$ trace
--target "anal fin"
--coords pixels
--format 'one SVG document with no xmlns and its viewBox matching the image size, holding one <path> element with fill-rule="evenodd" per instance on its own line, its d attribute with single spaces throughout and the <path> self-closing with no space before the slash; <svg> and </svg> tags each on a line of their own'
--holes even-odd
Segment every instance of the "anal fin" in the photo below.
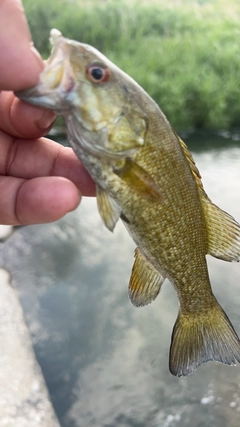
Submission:
<svg viewBox="0 0 240 427">
<path fill-rule="evenodd" d="M 97 203 L 99 212 L 102 219 L 106 227 L 112 232 L 119 218 L 121 213 L 121 209 L 120 208 L 113 198 L 107 194 L 107 193 L 98 186 L 96 186 Z"/>
<path fill-rule="evenodd" d="M 140 251 L 138 248 L 135 251 L 135 259 L 130 280 L 129 287 L 129 297 L 133 305 L 138 307 L 146 305 L 152 302 L 157 296 L 160 291 L 163 282 L 165 278 L 161 275 L 157 269 L 152 265 Z"/>
</svg>

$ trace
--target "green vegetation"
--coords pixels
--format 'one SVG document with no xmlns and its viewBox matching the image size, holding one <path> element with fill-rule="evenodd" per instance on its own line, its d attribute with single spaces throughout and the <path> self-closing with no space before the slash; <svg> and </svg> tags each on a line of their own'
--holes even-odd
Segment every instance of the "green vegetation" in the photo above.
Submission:
<svg viewBox="0 0 240 427">
<path fill-rule="evenodd" d="M 177 131 L 192 128 L 217 129 L 221 128 L 230 129 L 240 125 L 240 28 L 239 24 L 240 4 L 239 0 L 174 0 L 142 1 L 104 0 L 100 1 L 48 0 L 23 0 L 35 45 L 44 57 L 48 56 L 50 50 L 48 40 L 50 28 L 56 27 L 67 37 L 91 44 L 100 50 L 121 68 L 134 78 L 157 102 Z"/>
</svg>

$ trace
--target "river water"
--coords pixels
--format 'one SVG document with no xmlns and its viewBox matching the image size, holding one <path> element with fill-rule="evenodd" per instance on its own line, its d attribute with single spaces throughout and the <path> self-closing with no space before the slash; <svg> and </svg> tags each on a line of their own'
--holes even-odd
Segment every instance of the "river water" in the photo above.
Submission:
<svg viewBox="0 0 240 427">
<path fill-rule="evenodd" d="M 133 261 L 134 245 L 123 226 L 119 222 L 113 235 L 104 227 L 98 214 L 95 200 L 86 198 L 77 210 L 56 223 L 17 228 L 11 237 L 0 246 L 0 264 L 11 272 L 14 286 L 18 291 L 32 336 L 36 354 L 45 378 L 55 410 L 63 427 L 236 427 L 240 425 L 240 366 L 230 367 L 214 362 L 203 365 L 190 377 L 177 379 L 168 372 L 168 355 L 172 329 L 178 312 L 178 302 L 170 283 L 166 281 L 158 298 L 149 306 L 142 308 L 134 308 L 128 299 L 127 288 Z M 200 170 L 207 193 L 213 201 L 240 221 L 240 136 L 236 133 L 232 135 L 222 131 L 219 135 L 197 134 L 184 137 Z M 228 263 L 208 257 L 209 272 L 214 292 L 240 335 L 240 264 Z"/>
</svg>

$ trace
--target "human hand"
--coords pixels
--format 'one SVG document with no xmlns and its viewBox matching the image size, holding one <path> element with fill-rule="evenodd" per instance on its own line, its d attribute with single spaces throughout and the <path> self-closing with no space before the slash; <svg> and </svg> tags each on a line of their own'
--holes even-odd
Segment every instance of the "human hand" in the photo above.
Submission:
<svg viewBox="0 0 240 427">
<path fill-rule="evenodd" d="M 15 97 L 12 91 L 21 90 L 37 84 L 40 73 L 44 65 L 40 56 L 33 48 L 23 8 L 20 0 L 1 0 L 0 5 L 0 121 L 0 224 L 9 224 L 14 225 L 40 223 L 55 221 L 78 206 L 82 195 L 90 196 L 95 194 L 95 186 L 89 175 L 71 149 L 60 145 L 42 136 L 49 131 L 55 119 L 54 113 L 25 103 Z M 11 16 L 11 25 L 9 25 L 9 16 Z"/>
</svg>

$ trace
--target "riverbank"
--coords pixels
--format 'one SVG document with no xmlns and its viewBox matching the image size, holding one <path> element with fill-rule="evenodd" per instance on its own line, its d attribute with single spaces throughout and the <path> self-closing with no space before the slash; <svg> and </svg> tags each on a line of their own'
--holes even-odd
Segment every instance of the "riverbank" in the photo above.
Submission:
<svg viewBox="0 0 240 427">
<path fill-rule="evenodd" d="M 0 284 L 1 288 L 0 309 L 0 373 L 0 426 L 16 427 L 60 427 L 49 399 L 48 392 L 33 350 L 28 330 L 26 326 L 22 309 L 16 294 L 11 286 L 8 272 L 0 267 Z"/>
</svg>

